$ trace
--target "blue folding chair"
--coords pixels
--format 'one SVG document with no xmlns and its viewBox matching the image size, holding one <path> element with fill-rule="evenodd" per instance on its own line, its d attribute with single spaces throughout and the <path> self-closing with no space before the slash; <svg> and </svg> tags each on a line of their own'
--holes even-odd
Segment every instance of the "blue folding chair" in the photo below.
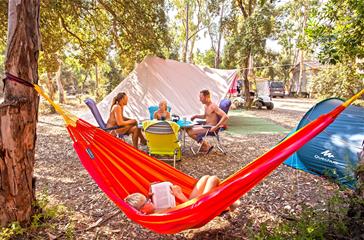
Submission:
<svg viewBox="0 0 364 240">
<path fill-rule="evenodd" d="M 221 143 L 221 139 L 220 138 L 219 133 L 225 130 L 226 128 L 226 126 L 222 126 L 217 129 L 218 130 L 212 132 L 208 130 L 214 126 L 208 125 L 203 125 L 203 128 L 205 128 L 209 131 L 206 131 L 206 133 L 201 134 L 198 136 L 197 137 L 197 142 L 200 143 L 206 138 L 208 137 L 212 137 L 213 138 L 215 142 L 215 146 L 224 154 L 226 154 L 226 150 L 225 149 Z M 231 105 L 231 101 L 228 99 L 224 99 L 220 102 L 219 106 L 227 115 Z M 200 145 L 197 150 L 196 152 L 193 147 L 192 145 L 191 150 L 195 155 L 200 152 L 202 145 Z M 218 123 L 220 120 L 220 118 L 218 118 Z"/>
<path fill-rule="evenodd" d="M 108 128 L 101 115 L 94 100 L 90 98 L 86 98 L 88 99 L 84 100 L 85 104 L 88 106 L 92 113 L 99 126 L 99 128 L 107 132 L 121 128 L 123 128 L 123 126 L 116 126 Z M 118 134 L 117 137 L 123 139 L 124 141 L 124 137 L 128 135 L 125 134 Z"/>
<path fill-rule="evenodd" d="M 149 106 L 148 109 L 150 116 L 150 120 L 153 120 L 154 116 L 154 114 L 159 108 L 159 106 Z M 167 106 L 167 111 L 170 112 L 171 112 L 171 107 L 169 106 Z"/>
</svg>

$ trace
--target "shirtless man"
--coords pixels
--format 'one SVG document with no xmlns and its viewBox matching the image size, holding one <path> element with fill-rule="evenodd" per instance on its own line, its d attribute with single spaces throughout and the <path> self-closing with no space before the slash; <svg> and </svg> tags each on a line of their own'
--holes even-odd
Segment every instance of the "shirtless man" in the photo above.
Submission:
<svg viewBox="0 0 364 240">
<path fill-rule="evenodd" d="M 210 94 L 209 90 L 202 90 L 199 96 L 201 103 L 204 104 L 205 112 L 203 115 L 195 115 L 191 117 L 192 122 L 196 118 L 206 119 L 206 125 L 212 126 L 211 130 L 202 126 L 195 126 L 192 128 L 187 130 L 188 135 L 195 140 L 199 142 L 199 136 L 200 136 L 208 131 L 212 132 L 218 130 L 221 126 L 225 124 L 228 119 L 228 117 L 225 112 L 221 109 L 214 103 L 212 103 Z M 211 151 L 212 147 L 206 141 L 202 141 L 201 151 L 208 153 Z"/>
</svg>

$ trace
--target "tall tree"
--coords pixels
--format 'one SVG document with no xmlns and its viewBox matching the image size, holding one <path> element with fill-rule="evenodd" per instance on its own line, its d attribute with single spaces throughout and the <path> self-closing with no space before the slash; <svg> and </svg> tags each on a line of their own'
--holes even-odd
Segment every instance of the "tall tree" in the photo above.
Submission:
<svg viewBox="0 0 364 240">
<path fill-rule="evenodd" d="M 38 97 L 34 89 L 8 80 L 5 85 L 5 94 L 4 101 L 0 106 L 0 180 L 0 225 L 4 226 L 13 221 L 18 221 L 22 223 L 29 221 L 33 210 L 32 204 L 35 198 L 33 176 L 36 134 L 36 126 L 38 107 Z M 10 0 L 8 8 L 8 31 L 7 52 L 5 66 L 5 70 L 9 73 L 36 84 L 38 80 L 38 57 L 40 42 L 39 35 L 39 9 L 40 5 L 39 0 Z"/>
<path fill-rule="evenodd" d="M 207 2 L 206 0 L 198 0 L 194 1 L 190 0 L 171 0 L 172 8 L 176 13 L 170 28 L 174 34 L 174 44 L 179 44 L 178 48 L 182 49 L 180 59 L 184 62 L 188 61 L 193 62 L 193 57 L 195 43 L 198 38 L 198 34 L 207 27 L 205 24 L 206 20 Z"/>
<path fill-rule="evenodd" d="M 226 0 L 220 0 L 218 1 L 212 0 L 207 2 L 207 12 L 206 23 L 208 30 L 208 34 L 210 38 L 211 42 L 211 47 L 215 54 L 214 67 L 219 69 L 221 61 L 221 48 L 222 40 L 224 32 L 224 20 L 226 16 L 228 16 L 231 10 L 231 6 L 229 5 L 230 1 Z"/>
<path fill-rule="evenodd" d="M 225 50 L 226 67 L 235 62 L 241 70 L 244 83 L 244 93 L 246 101 L 246 105 L 250 107 L 252 102 L 250 98 L 250 86 L 248 77 L 250 64 L 255 55 L 264 53 L 266 40 L 271 34 L 274 23 L 274 15 L 272 1 L 260 0 L 238 0 L 234 2 L 234 8 L 229 20 L 227 22 L 227 32 L 226 36 L 228 44 L 226 45 Z"/>
</svg>

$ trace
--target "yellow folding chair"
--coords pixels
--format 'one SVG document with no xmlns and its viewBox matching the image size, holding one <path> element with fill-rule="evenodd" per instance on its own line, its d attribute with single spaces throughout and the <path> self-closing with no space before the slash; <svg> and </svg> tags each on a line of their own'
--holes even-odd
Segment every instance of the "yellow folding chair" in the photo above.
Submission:
<svg viewBox="0 0 364 240">
<path fill-rule="evenodd" d="M 170 121 L 149 120 L 144 122 L 143 123 L 143 127 L 145 134 L 147 140 L 148 154 L 152 155 L 167 156 L 173 156 L 173 159 L 169 158 L 163 158 L 160 160 L 173 160 L 173 166 L 175 167 L 176 160 L 181 160 L 181 147 L 178 138 L 179 125 L 177 123 Z"/>
</svg>

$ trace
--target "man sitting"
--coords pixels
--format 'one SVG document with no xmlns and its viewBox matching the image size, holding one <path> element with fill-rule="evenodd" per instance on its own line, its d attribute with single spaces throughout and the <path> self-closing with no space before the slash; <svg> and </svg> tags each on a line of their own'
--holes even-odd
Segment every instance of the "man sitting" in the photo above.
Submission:
<svg viewBox="0 0 364 240">
<path fill-rule="evenodd" d="M 206 141 L 199 138 L 202 134 L 204 134 L 208 131 L 213 132 L 217 130 L 227 122 L 228 118 L 225 112 L 221 109 L 214 103 L 212 102 L 209 90 L 202 90 L 199 96 L 201 103 L 204 104 L 205 111 L 203 115 L 195 115 L 191 117 L 192 121 L 197 118 L 206 119 L 206 125 L 212 126 L 212 128 L 203 128 L 203 126 L 195 126 L 187 130 L 188 135 L 195 140 L 201 144 L 201 151 L 207 154 L 212 150 L 213 146 L 210 146 Z"/>
</svg>

